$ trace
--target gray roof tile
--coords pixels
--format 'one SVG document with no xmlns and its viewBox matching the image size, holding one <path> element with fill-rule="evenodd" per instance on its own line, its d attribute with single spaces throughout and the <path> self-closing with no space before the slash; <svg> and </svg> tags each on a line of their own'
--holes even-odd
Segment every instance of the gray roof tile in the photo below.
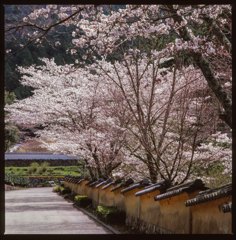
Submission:
<svg viewBox="0 0 236 240">
<path fill-rule="evenodd" d="M 112 181 L 111 179 L 106 179 L 108 180 L 105 180 L 101 182 L 95 186 L 97 188 Z"/>
<path fill-rule="evenodd" d="M 232 202 L 228 202 L 230 203 L 225 204 L 222 206 L 222 210 L 224 213 L 231 212 L 232 212 Z"/>
<path fill-rule="evenodd" d="M 156 201 L 162 200 L 164 199 L 178 195 L 184 192 L 191 192 L 197 190 L 201 190 L 206 189 L 205 185 L 204 184 L 200 179 L 196 179 L 195 181 L 187 182 L 189 183 L 182 184 L 175 186 L 172 187 L 167 189 L 165 193 L 155 196 L 154 199 Z"/>
<path fill-rule="evenodd" d="M 132 190 L 136 188 L 139 188 L 144 187 L 150 185 L 150 182 L 146 179 L 143 180 L 137 183 L 135 183 L 132 185 L 122 190 L 121 189 L 121 193 L 125 193 Z"/>
<path fill-rule="evenodd" d="M 142 190 L 138 192 L 135 193 L 135 196 L 140 196 L 154 191 L 159 190 L 163 190 L 167 188 L 169 184 L 168 183 L 167 181 L 161 181 L 163 182 L 156 183 L 146 187 Z"/>
<path fill-rule="evenodd" d="M 113 181 L 109 183 L 102 187 L 103 190 L 106 189 L 111 186 L 115 184 L 115 181 Z"/>
<path fill-rule="evenodd" d="M 207 189 L 209 190 L 199 192 L 199 193 L 195 198 L 187 200 L 185 204 L 186 204 L 187 207 L 190 206 L 196 205 L 202 203 L 213 200 L 226 196 L 228 196 L 232 194 L 232 184 L 228 184 L 219 188 L 213 189 Z"/>
<path fill-rule="evenodd" d="M 130 185 L 134 183 L 133 179 L 130 178 L 124 182 L 118 183 L 118 185 L 117 185 L 110 190 L 113 191 L 114 191 L 120 188 L 129 186 Z"/>
<path fill-rule="evenodd" d="M 97 180 L 92 182 L 92 183 L 89 184 L 90 187 L 94 187 L 98 184 L 104 181 L 105 180 L 101 178 Z"/>
</svg>

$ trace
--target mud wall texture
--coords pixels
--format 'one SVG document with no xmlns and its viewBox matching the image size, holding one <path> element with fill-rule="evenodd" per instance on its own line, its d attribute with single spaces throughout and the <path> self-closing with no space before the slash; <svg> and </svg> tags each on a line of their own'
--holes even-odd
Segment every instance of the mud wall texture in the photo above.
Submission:
<svg viewBox="0 0 236 240">
<path fill-rule="evenodd" d="M 134 194 L 142 189 L 136 189 L 123 193 L 121 192 L 122 188 L 112 191 L 113 186 L 103 189 L 102 186 L 97 188 L 86 185 L 87 181 L 85 180 L 77 184 L 64 181 L 65 186 L 69 187 L 74 192 L 81 195 L 87 195 L 93 202 L 94 208 L 98 205 L 107 206 L 111 207 L 112 206 L 116 207 L 120 210 L 125 212 L 126 216 L 126 225 L 127 225 L 141 233 L 158 234 L 232 234 L 232 212 L 224 212 L 221 210 L 221 206 L 226 203 L 232 201 L 232 195 L 219 198 L 188 207 L 185 204 L 186 200 L 193 198 L 198 194 L 198 191 L 190 193 L 183 192 L 183 193 L 157 201 L 154 200 L 154 197 L 161 193 L 157 190 L 140 196 Z"/>
</svg>

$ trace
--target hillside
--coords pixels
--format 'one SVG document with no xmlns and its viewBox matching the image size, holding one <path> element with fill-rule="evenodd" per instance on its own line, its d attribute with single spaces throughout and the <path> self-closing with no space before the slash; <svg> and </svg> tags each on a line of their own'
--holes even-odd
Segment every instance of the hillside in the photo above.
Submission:
<svg viewBox="0 0 236 240">
<path fill-rule="evenodd" d="M 17 29 L 17 30 L 8 31 L 6 30 L 12 27 L 22 25 L 22 19 L 32 11 L 35 9 L 44 7 L 46 5 L 5 5 L 5 49 L 9 51 L 10 48 L 10 53 L 5 56 L 5 89 L 16 94 L 17 99 L 22 99 L 31 95 L 31 89 L 27 87 L 22 86 L 19 81 L 20 79 L 20 75 L 17 70 L 17 66 L 29 66 L 33 64 L 41 65 L 39 58 L 54 58 L 57 64 L 67 64 L 74 63 L 77 58 L 79 61 L 83 54 L 83 49 L 78 50 L 80 54 L 72 55 L 66 50 L 73 48 L 71 32 L 73 31 L 74 27 L 57 26 L 47 33 L 41 44 L 33 43 L 21 49 L 21 46 L 25 46 L 28 42 L 27 34 L 31 35 L 35 29 L 27 27 Z M 125 6 L 123 5 L 111 5 L 112 9 L 115 11 Z M 109 10 L 110 7 L 104 6 L 105 9 Z M 60 45 L 55 43 L 60 42 Z"/>
<path fill-rule="evenodd" d="M 17 66 L 29 66 L 33 64 L 42 64 L 39 59 L 44 57 L 49 58 L 54 57 L 57 64 L 71 63 L 75 60 L 71 55 L 66 53 L 66 49 L 70 48 L 71 44 L 71 35 L 67 34 L 69 29 L 62 26 L 60 26 L 54 30 L 53 30 L 47 35 L 47 39 L 44 40 L 41 45 L 37 45 L 33 44 L 27 46 L 22 49 L 18 46 L 24 46 L 28 41 L 26 34 L 32 34 L 32 29 L 26 28 L 22 28 L 15 31 L 10 31 L 5 33 L 5 49 L 8 50 L 10 49 L 10 53 L 5 55 L 5 89 L 16 94 L 17 99 L 22 99 L 27 97 L 31 95 L 31 89 L 23 86 L 19 83 L 20 75 L 17 70 Z M 38 8 L 43 6 L 41 5 L 5 5 L 5 30 L 13 26 L 21 24 L 21 19 L 26 15 L 30 13 L 33 9 Z M 55 44 L 56 41 L 60 41 L 61 45 L 56 47 Z"/>
</svg>

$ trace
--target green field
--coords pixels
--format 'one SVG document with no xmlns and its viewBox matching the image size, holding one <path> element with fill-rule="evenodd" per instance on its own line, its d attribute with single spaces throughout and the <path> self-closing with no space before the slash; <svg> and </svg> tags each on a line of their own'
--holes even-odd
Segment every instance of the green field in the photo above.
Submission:
<svg viewBox="0 0 236 240">
<path fill-rule="evenodd" d="M 32 166 L 28 166 L 30 167 L 5 167 L 5 173 L 7 174 L 11 174 L 23 177 L 32 176 L 66 176 L 64 175 L 80 176 L 81 174 L 81 170 L 79 166 L 48 166 L 43 168 L 39 166 L 32 169 Z"/>
</svg>

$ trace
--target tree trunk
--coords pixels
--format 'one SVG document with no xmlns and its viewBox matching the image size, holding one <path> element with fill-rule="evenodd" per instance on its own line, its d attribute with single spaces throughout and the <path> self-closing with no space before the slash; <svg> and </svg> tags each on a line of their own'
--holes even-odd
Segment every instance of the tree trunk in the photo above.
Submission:
<svg viewBox="0 0 236 240">
<path fill-rule="evenodd" d="M 190 55 L 194 58 L 193 59 L 196 64 L 201 70 L 208 84 L 208 85 L 215 95 L 223 107 L 225 112 L 223 113 L 224 117 L 225 118 L 222 118 L 226 123 L 228 125 L 232 128 L 232 102 L 226 91 L 223 89 L 219 81 L 214 75 L 209 63 L 205 57 L 200 53 L 193 53 Z M 186 41 L 192 40 L 187 28 L 184 25 L 183 27 L 179 29 L 179 33 L 180 37 L 184 39 Z M 167 9 L 168 7 L 172 13 L 175 12 L 175 17 L 174 15 L 173 19 L 180 24 L 183 20 L 181 16 L 177 15 L 177 10 L 174 9 L 172 5 L 167 5 Z"/>
<path fill-rule="evenodd" d="M 214 76 L 209 63 L 200 53 L 194 53 L 193 56 L 193 58 L 197 65 L 201 70 L 204 76 L 208 83 L 208 85 L 214 93 L 218 100 L 219 100 L 223 107 L 225 112 L 223 114 L 225 117 L 221 119 L 224 120 L 227 124 L 229 126 L 232 128 L 232 102 L 231 100 L 224 89 L 222 87 L 218 80 Z"/>
<path fill-rule="evenodd" d="M 155 170 L 154 163 L 153 165 L 152 159 L 150 155 L 151 154 L 147 154 L 147 165 L 149 172 L 150 179 L 152 183 L 156 183 L 157 181 L 157 172 Z"/>
</svg>

